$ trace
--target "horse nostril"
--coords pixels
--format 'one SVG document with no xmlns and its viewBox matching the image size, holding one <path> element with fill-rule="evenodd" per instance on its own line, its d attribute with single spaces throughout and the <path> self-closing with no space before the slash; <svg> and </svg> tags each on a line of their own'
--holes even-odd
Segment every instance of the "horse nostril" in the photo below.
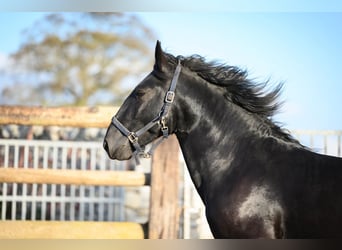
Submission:
<svg viewBox="0 0 342 250">
<path fill-rule="evenodd" d="M 104 140 L 103 145 L 104 149 L 108 152 L 108 144 L 106 140 Z"/>
</svg>

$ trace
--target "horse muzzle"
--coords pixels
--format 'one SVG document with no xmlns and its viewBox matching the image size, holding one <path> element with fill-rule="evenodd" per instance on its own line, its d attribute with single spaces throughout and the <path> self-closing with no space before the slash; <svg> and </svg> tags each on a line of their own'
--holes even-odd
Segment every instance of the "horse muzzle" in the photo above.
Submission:
<svg viewBox="0 0 342 250">
<path fill-rule="evenodd" d="M 107 153 L 110 159 L 115 160 L 127 160 L 131 158 L 133 154 L 132 148 L 130 144 L 125 137 L 121 136 L 123 137 L 119 139 L 109 138 L 106 137 L 103 142 L 103 147 Z"/>
</svg>

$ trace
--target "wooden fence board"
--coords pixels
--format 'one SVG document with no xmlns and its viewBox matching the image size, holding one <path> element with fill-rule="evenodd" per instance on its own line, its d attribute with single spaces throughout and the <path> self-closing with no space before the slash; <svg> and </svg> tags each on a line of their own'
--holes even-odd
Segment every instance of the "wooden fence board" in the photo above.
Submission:
<svg viewBox="0 0 342 250">
<path fill-rule="evenodd" d="M 0 106 L 0 125 L 10 124 L 25 125 L 57 126 L 65 126 L 85 128 L 91 127 L 102 128 L 106 128 L 110 123 L 112 117 L 117 111 L 119 107 L 108 107 L 104 106 L 90 107 L 36 107 L 14 106 Z"/>
<path fill-rule="evenodd" d="M 118 186 L 137 186 L 148 185 L 149 179 L 148 174 L 134 171 L 110 171 L 88 170 L 53 169 L 12 168 L 0 168 L 0 182 L 14 183 L 41 184 L 45 184 L 88 185 Z"/>
<path fill-rule="evenodd" d="M 130 222 L 101 222 L 79 221 L 0 221 L 0 239 L 144 239 L 144 231 L 141 224 Z"/>
</svg>

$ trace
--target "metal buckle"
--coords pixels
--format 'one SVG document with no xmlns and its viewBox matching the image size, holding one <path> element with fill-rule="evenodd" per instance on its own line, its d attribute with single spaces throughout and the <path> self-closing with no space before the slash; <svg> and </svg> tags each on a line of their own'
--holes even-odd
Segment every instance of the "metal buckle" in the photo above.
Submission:
<svg viewBox="0 0 342 250">
<path fill-rule="evenodd" d="M 130 132 L 127 136 L 127 137 L 130 142 L 134 143 L 138 141 L 138 137 L 134 132 Z"/>
<path fill-rule="evenodd" d="M 146 159 L 150 159 L 151 158 L 151 154 L 147 153 L 144 153 L 142 157 Z"/>
<path fill-rule="evenodd" d="M 166 93 L 165 102 L 168 103 L 173 103 L 175 95 L 175 92 L 173 91 L 169 91 Z"/>
<path fill-rule="evenodd" d="M 167 138 L 169 134 L 169 131 L 167 126 L 163 127 L 162 126 L 161 130 L 164 138 Z"/>
<path fill-rule="evenodd" d="M 167 125 L 166 127 L 166 117 L 161 117 L 160 122 L 161 127 L 161 131 L 163 135 L 163 137 L 168 137 L 168 132 L 169 134 L 168 127 Z"/>
</svg>

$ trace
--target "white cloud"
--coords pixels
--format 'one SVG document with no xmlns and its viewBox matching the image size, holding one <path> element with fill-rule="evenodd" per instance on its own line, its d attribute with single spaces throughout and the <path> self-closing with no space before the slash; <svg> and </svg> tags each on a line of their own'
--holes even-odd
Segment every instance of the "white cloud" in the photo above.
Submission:
<svg viewBox="0 0 342 250">
<path fill-rule="evenodd" d="M 26 73 L 26 71 L 25 69 L 21 67 L 12 60 L 9 55 L 2 51 L 0 51 L 0 71 L 5 72 L 5 74 L 10 75 L 18 74 L 19 73 Z"/>
<path fill-rule="evenodd" d="M 8 55 L 0 51 L 0 70 L 5 70 L 9 68 L 10 60 Z"/>
<path fill-rule="evenodd" d="M 4 52 L 2 51 L 0 51 L 0 71 L 11 72 L 13 70 L 13 66 L 11 62 L 10 56 Z"/>
</svg>

